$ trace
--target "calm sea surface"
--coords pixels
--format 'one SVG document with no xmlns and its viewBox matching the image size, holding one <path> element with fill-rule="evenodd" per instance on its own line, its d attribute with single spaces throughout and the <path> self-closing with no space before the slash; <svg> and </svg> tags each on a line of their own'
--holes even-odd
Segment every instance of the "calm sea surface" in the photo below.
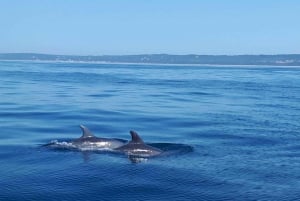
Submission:
<svg viewBox="0 0 300 201">
<path fill-rule="evenodd" d="M 51 63 L 0 61 L 0 200 L 62 200 L 66 201 L 103 200 L 275 200 L 300 200 L 300 68 L 258 67 L 232 67 L 136 65 L 69 63 Z M 80 124 L 89 127 L 97 136 L 130 139 L 129 130 L 136 130 L 147 143 L 155 143 L 162 146 L 168 144 L 175 154 L 149 159 L 135 164 L 124 155 L 119 154 L 56 150 L 41 146 L 53 140 L 65 140 L 81 137 Z"/>
</svg>

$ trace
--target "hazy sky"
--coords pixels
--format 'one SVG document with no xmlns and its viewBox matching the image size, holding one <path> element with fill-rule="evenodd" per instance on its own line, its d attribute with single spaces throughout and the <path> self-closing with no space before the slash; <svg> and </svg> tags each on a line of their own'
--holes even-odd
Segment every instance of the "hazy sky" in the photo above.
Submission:
<svg viewBox="0 0 300 201">
<path fill-rule="evenodd" d="M 26 52 L 64 54 L 98 55 L 109 54 L 132 54 L 155 53 L 184 54 L 263 54 L 300 53 L 300 0 L 250 0 L 246 1 L 230 0 L 0 0 L 0 53 L 9 52 Z"/>
</svg>

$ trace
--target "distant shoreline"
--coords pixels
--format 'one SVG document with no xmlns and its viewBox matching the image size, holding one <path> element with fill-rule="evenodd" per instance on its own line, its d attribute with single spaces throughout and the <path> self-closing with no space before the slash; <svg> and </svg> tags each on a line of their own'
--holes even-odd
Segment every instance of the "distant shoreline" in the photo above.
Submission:
<svg viewBox="0 0 300 201">
<path fill-rule="evenodd" d="M 0 63 L 1 61 L 8 62 L 22 62 L 43 63 L 61 63 L 78 64 L 82 63 L 83 64 L 105 64 L 109 65 L 113 64 L 120 65 L 132 65 L 151 66 L 149 65 L 156 66 L 177 66 L 198 67 L 229 67 L 236 68 L 234 67 L 249 68 L 296 68 L 300 68 L 300 65 L 268 65 L 258 64 L 254 65 L 250 64 L 184 64 L 176 63 L 178 64 L 168 63 L 148 63 L 120 62 L 115 62 L 95 61 L 74 61 L 56 60 L 58 61 L 52 60 L 20 60 L 16 59 L 14 60 L 10 60 L 0 59 Z"/>
<path fill-rule="evenodd" d="M 300 66 L 300 54 L 289 54 L 267 55 L 196 55 L 192 54 L 188 55 L 180 55 L 158 54 L 125 55 L 113 55 L 91 56 L 69 55 L 35 54 L 37 53 L 0 53 L 0 60 L 4 61 L 19 61 L 42 62 L 84 63 L 112 64 L 143 65 L 154 65 L 177 66 L 223 66 L 227 67 L 234 66 L 246 67 L 261 66 L 296 67 Z"/>
</svg>

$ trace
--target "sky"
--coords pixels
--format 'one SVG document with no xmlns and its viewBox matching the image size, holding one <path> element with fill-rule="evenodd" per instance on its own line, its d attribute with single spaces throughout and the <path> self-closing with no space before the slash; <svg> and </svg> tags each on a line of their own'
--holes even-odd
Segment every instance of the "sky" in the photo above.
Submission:
<svg viewBox="0 0 300 201">
<path fill-rule="evenodd" d="M 25 0 L 0 0 L 0 53 L 40 53 L 78 55 L 118 55 L 141 54 L 200 54 L 227 55 L 250 54 L 300 54 L 300 0 L 250 0 L 246 1 L 228 0 Z"/>
</svg>

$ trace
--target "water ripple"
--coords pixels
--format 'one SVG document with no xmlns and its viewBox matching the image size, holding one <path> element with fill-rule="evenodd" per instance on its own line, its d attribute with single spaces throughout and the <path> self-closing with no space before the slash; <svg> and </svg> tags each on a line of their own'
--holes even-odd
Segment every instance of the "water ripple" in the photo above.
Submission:
<svg viewBox="0 0 300 201">
<path fill-rule="evenodd" d="M 299 141 L 300 93 L 300 70 L 285 68 L 217 67 L 167 66 L 104 64 L 63 63 L 0 61 L 0 124 L 1 128 L 0 141 L 0 200 L 166 200 L 297 200 L 300 196 L 299 184 L 300 178 L 300 145 Z M 166 155 L 146 160 L 140 163 L 132 163 L 126 155 L 102 151 L 98 152 L 49 149 L 40 146 L 55 139 L 64 142 L 81 136 L 80 124 L 87 125 L 98 137 L 109 137 L 130 140 L 129 129 L 138 131 L 146 143 L 164 150 Z"/>
</svg>

